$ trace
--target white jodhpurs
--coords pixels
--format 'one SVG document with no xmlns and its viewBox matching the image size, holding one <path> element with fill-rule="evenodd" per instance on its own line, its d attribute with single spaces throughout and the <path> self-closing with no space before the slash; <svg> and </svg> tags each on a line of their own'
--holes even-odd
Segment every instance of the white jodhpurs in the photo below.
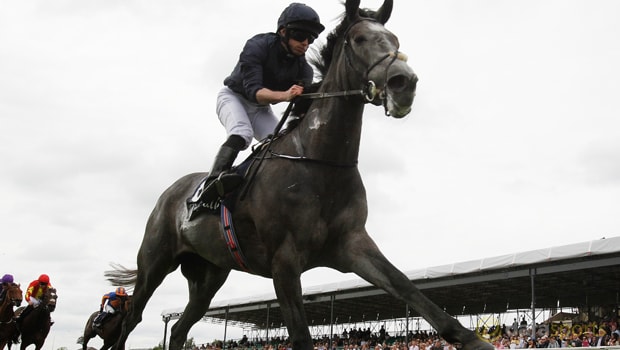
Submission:
<svg viewBox="0 0 620 350">
<path fill-rule="evenodd" d="M 104 309 L 103 311 L 108 313 L 110 314 L 114 314 L 116 310 L 110 305 L 109 304 L 105 304 Z"/>
<path fill-rule="evenodd" d="M 273 132 L 279 121 L 275 115 L 270 105 L 262 105 L 251 102 L 227 87 L 223 87 L 219 92 L 217 98 L 216 110 L 219 120 L 225 128 L 227 133 L 227 137 L 234 135 L 240 135 L 246 142 L 245 149 L 249 146 L 253 138 L 260 140 L 265 138 Z"/>
<path fill-rule="evenodd" d="M 36 307 L 38 307 L 41 301 L 38 299 L 34 297 L 30 297 L 30 298 L 28 302 L 31 306 Z"/>
</svg>

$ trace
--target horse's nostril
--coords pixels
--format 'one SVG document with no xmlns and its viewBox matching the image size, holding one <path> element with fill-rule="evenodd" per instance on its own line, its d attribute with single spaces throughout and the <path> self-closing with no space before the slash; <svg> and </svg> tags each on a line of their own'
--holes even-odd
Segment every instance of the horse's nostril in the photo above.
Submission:
<svg viewBox="0 0 620 350">
<path fill-rule="evenodd" d="M 392 77 L 388 79 L 387 86 L 391 91 L 396 92 L 400 92 L 411 87 L 415 90 L 416 82 L 417 84 L 417 75 L 409 76 L 400 74 Z"/>
</svg>

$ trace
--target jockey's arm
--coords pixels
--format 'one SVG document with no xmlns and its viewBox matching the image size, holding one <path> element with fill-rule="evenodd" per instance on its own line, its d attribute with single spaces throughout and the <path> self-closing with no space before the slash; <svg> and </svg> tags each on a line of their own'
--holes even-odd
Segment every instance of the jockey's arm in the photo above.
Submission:
<svg viewBox="0 0 620 350">
<path fill-rule="evenodd" d="M 100 312 L 103 311 L 104 308 L 106 303 L 107 303 L 109 299 L 108 294 L 104 294 L 101 300 L 100 307 Z"/>
<path fill-rule="evenodd" d="M 24 299 L 28 302 L 30 301 L 32 293 L 33 293 L 34 287 L 32 286 L 30 286 L 27 290 L 24 296 Z"/>
<path fill-rule="evenodd" d="M 258 103 L 263 105 L 279 103 L 279 102 L 290 101 L 303 93 L 303 87 L 299 85 L 292 85 L 288 90 L 284 91 L 275 91 L 264 87 L 260 89 L 256 92 L 256 99 Z"/>
</svg>

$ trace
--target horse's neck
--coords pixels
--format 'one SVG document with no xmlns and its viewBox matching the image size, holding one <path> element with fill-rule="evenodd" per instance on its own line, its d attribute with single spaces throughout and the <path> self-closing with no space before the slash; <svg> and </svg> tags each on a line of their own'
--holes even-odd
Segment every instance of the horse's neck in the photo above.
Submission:
<svg viewBox="0 0 620 350">
<path fill-rule="evenodd" d="M 13 313 L 13 309 L 11 305 L 7 295 L 0 306 L 0 316 L 5 316 L 14 314 Z"/>
<path fill-rule="evenodd" d="M 126 301 L 122 301 L 120 307 L 119 306 L 119 311 L 122 313 L 127 311 L 128 309 L 128 302 Z"/>
<path fill-rule="evenodd" d="M 10 290 L 6 290 L 4 295 L 4 299 L 3 300 L 1 305 L 0 303 L 0 315 L 4 316 L 9 314 L 13 315 L 13 307 L 11 298 L 10 294 Z"/>
<path fill-rule="evenodd" d="M 299 127 L 298 138 L 295 142 L 298 151 L 303 151 L 303 155 L 309 158 L 344 164 L 355 164 L 358 158 L 361 133 L 362 115 L 364 106 L 358 95 L 348 97 L 332 97 L 314 101 Z M 341 91 L 326 85 L 325 91 Z"/>
</svg>

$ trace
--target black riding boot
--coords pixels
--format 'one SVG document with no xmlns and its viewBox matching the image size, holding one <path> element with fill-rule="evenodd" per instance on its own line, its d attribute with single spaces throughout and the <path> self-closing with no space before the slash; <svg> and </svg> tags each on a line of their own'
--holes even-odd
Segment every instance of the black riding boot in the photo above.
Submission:
<svg viewBox="0 0 620 350">
<path fill-rule="evenodd" d="M 102 326 L 103 322 L 107 316 L 109 314 L 106 312 L 100 312 L 97 316 L 93 321 L 93 328 L 99 328 Z"/>
<path fill-rule="evenodd" d="M 223 196 L 237 188 L 241 184 L 243 177 L 236 173 L 228 173 L 232 166 L 239 152 L 240 151 L 226 145 L 222 145 L 219 150 L 216 156 L 208 177 L 203 180 L 200 184 L 192 197 L 187 200 L 188 210 L 188 217 L 190 221 L 200 208 L 217 209 Z"/>
</svg>

